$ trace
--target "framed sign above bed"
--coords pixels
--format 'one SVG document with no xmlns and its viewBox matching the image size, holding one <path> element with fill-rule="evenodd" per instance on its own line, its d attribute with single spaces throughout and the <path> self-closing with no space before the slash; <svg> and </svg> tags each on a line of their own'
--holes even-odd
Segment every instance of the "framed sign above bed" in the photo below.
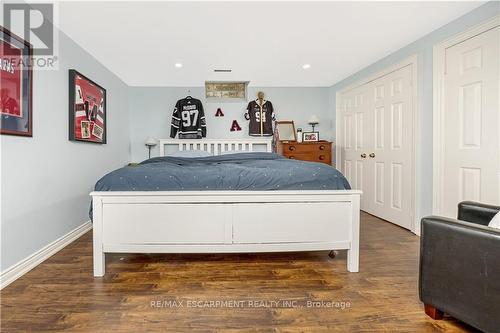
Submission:
<svg viewBox="0 0 500 333">
<path fill-rule="evenodd" d="M 226 81 L 205 81 L 205 96 L 208 101 L 225 101 L 229 102 L 233 101 L 238 102 L 242 101 L 246 101 L 247 97 L 247 87 L 249 82 L 245 81 L 236 81 L 232 82 Z"/>
<path fill-rule="evenodd" d="M 74 141 L 80 141 L 103 144 L 106 144 L 106 90 L 96 83 L 72 68 L 69 72 L 69 140 Z"/>
<path fill-rule="evenodd" d="M 32 137 L 32 83 L 33 79 L 32 68 L 30 65 L 32 54 L 32 47 L 30 43 L 13 34 L 8 30 L 0 26 L 0 57 L 1 61 L 0 70 L 0 133 L 3 134 Z"/>
</svg>

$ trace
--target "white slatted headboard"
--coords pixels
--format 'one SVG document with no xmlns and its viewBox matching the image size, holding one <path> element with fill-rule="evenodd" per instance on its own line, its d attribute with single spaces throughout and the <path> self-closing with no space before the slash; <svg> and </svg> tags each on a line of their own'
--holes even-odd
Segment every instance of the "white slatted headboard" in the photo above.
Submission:
<svg viewBox="0 0 500 333">
<path fill-rule="evenodd" d="M 165 156 L 165 146 L 177 146 L 179 151 L 188 150 L 201 150 L 210 152 L 214 155 L 219 155 L 223 152 L 232 151 L 259 151 L 272 152 L 272 138 L 268 138 L 264 139 L 223 139 L 219 140 L 213 139 L 160 139 L 159 142 L 160 156 Z"/>
</svg>

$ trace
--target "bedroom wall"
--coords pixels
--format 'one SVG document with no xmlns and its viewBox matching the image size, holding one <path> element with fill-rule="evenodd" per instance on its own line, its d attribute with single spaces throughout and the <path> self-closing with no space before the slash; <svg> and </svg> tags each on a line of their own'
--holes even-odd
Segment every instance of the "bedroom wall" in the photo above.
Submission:
<svg viewBox="0 0 500 333">
<path fill-rule="evenodd" d="M 207 123 L 207 138 L 221 139 L 226 138 L 248 138 L 248 122 L 243 117 L 248 102 L 207 103 L 204 98 L 204 87 L 130 87 L 130 122 L 132 161 L 138 162 L 148 158 L 148 152 L 144 144 L 148 135 L 157 139 L 169 137 L 171 117 L 176 101 L 189 95 L 202 100 L 204 107 Z M 320 133 L 320 138 L 328 140 L 332 139 L 332 116 L 329 103 L 329 88 L 324 87 L 312 88 L 278 87 L 248 87 L 249 98 L 253 100 L 260 89 L 266 93 L 266 98 L 272 102 L 278 120 L 295 120 L 296 127 L 300 127 L 306 130 L 311 130 L 307 122 L 311 114 L 316 114 L 321 121 L 317 128 Z M 230 127 L 235 118 L 243 129 L 240 131 L 230 132 Z M 220 106 L 224 113 L 225 117 L 215 117 L 216 110 Z M 157 156 L 159 151 L 158 145 L 152 151 L 152 156 Z"/>
<path fill-rule="evenodd" d="M 494 16 L 500 14 L 500 2 L 492 1 L 485 4 L 416 41 L 378 61 L 332 86 L 330 90 L 330 98 L 334 122 L 335 124 L 335 113 L 336 93 L 346 87 L 382 70 L 387 67 L 398 63 L 415 54 L 418 56 L 418 70 L 417 74 L 418 104 L 419 122 L 417 126 L 419 139 L 417 143 L 417 157 L 416 172 L 418 181 L 417 196 L 417 219 L 432 213 L 432 166 L 433 161 L 432 150 L 433 140 L 432 136 L 433 126 L 432 116 L 433 104 L 433 47 L 438 43 Z"/>
<path fill-rule="evenodd" d="M 1 270 L 3 271 L 89 220 L 88 214 L 90 199 L 88 195 L 97 179 L 110 170 L 122 166 L 130 160 L 129 139 L 128 86 L 98 62 L 94 58 L 65 35 L 61 33 L 59 38 L 59 71 L 35 71 L 33 77 L 33 137 L 29 138 L 4 135 L 0 137 L 1 152 Z M 68 68 L 75 68 L 107 89 L 108 144 L 102 145 L 68 142 Z"/>
</svg>

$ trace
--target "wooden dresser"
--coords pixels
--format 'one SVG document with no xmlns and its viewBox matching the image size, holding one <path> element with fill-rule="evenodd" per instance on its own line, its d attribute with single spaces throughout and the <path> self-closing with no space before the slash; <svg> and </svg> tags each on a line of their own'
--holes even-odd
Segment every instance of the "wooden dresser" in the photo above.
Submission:
<svg viewBox="0 0 500 333">
<path fill-rule="evenodd" d="M 277 147 L 278 153 L 290 159 L 294 159 L 308 161 L 325 163 L 331 165 L 332 163 L 332 142 L 326 141 L 319 141 L 317 142 L 304 142 L 300 143 L 296 142 L 279 142 Z"/>
</svg>

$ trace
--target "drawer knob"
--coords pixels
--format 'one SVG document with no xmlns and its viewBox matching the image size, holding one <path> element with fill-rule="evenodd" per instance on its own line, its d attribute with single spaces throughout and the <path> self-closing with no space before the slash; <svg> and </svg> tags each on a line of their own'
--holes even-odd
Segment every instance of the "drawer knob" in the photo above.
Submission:
<svg viewBox="0 0 500 333">
<path fill-rule="evenodd" d="M 319 158 L 320 160 L 324 160 L 325 158 L 325 156 L 324 155 L 320 155 Z"/>
<path fill-rule="evenodd" d="M 291 146 L 290 145 L 289 150 L 292 151 L 296 150 L 295 146 Z"/>
<path fill-rule="evenodd" d="M 319 146 L 320 151 L 321 150 L 325 150 L 325 146 L 324 145 L 320 145 L 322 146 Z"/>
<path fill-rule="evenodd" d="M 289 156 L 289 159 L 295 159 L 295 157 L 293 156 Z"/>
</svg>

